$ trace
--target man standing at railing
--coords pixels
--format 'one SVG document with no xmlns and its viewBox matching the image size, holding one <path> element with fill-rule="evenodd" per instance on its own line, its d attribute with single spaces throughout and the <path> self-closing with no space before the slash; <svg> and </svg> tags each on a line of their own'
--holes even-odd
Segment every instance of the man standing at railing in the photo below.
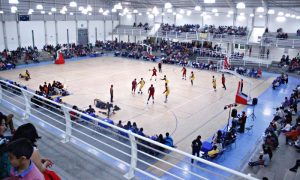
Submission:
<svg viewBox="0 0 300 180">
<path fill-rule="evenodd" d="M 267 59 L 269 59 L 269 55 L 270 51 L 268 48 L 266 53 L 267 55 Z"/>
</svg>

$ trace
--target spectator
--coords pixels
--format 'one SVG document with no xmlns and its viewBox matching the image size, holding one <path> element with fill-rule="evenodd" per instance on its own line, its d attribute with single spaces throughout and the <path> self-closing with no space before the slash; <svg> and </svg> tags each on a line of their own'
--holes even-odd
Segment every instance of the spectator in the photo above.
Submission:
<svg viewBox="0 0 300 180">
<path fill-rule="evenodd" d="M 241 133 L 244 133 L 245 127 L 246 122 L 247 118 L 245 111 L 244 112 L 243 110 L 242 115 L 239 119 L 239 123 L 240 127 L 238 131 Z"/>
<path fill-rule="evenodd" d="M 13 119 L 14 115 L 12 114 L 10 114 L 6 116 L 1 112 L 0 113 L 0 120 L 4 120 L 5 124 L 5 125 L 8 129 L 8 126 L 11 132 L 11 134 L 14 134 L 15 130 L 13 122 Z"/>
<path fill-rule="evenodd" d="M 20 139 L 14 141 L 8 144 L 7 149 L 7 150 L 9 154 L 11 165 L 15 168 L 11 170 L 11 177 L 7 179 L 9 180 L 19 179 L 30 180 L 44 180 L 44 176 L 43 175 L 32 161 L 31 161 L 34 150 L 34 149 L 30 141 L 24 138 L 20 138 Z"/>
<path fill-rule="evenodd" d="M 89 105 L 89 108 L 85 111 L 89 114 L 91 114 L 95 113 L 94 107 L 93 109 L 91 105 Z"/>
<path fill-rule="evenodd" d="M 268 166 L 270 162 L 270 156 L 269 156 L 267 151 L 264 151 L 262 155 L 260 155 L 258 161 L 253 162 L 249 162 L 248 165 L 252 167 L 255 166 L 261 165 Z"/>
<path fill-rule="evenodd" d="M 43 173 L 45 173 L 46 170 L 47 172 L 47 168 L 52 166 L 53 163 L 48 159 L 43 159 L 39 157 L 41 157 L 38 149 L 36 144 L 37 140 L 41 138 L 38 134 L 35 127 L 32 124 L 28 123 L 20 126 L 19 126 L 14 135 L 12 139 L 12 142 L 22 138 L 25 138 L 29 140 L 33 146 L 34 148 L 34 150 L 30 159 L 34 162 L 35 166 Z"/>
<path fill-rule="evenodd" d="M 123 128 L 122 121 L 120 119 L 117 125 L 118 127 Z"/>
<path fill-rule="evenodd" d="M 145 137 L 145 134 L 143 132 L 143 128 L 140 128 L 140 129 L 137 134 L 141 136 Z"/>
<path fill-rule="evenodd" d="M 219 151 L 217 146 L 215 145 L 214 145 L 212 150 L 208 151 L 207 155 L 211 158 L 214 158 L 218 155 Z"/>
<path fill-rule="evenodd" d="M 174 147 L 173 140 L 169 135 L 168 131 L 166 134 L 166 135 L 165 139 L 164 137 L 165 145 L 172 147 Z"/>
</svg>

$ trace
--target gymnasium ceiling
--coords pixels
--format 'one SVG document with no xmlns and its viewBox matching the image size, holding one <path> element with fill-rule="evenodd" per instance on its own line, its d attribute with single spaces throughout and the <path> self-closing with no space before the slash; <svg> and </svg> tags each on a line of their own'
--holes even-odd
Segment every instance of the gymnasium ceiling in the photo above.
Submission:
<svg viewBox="0 0 300 180">
<path fill-rule="evenodd" d="M 121 2 L 123 7 L 126 7 L 130 9 L 139 8 L 153 8 L 155 5 L 158 8 L 162 8 L 166 2 L 170 2 L 173 6 L 173 8 L 177 8 L 194 9 L 195 5 L 200 5 L 203 9 L 207 7 L 226 8 L 234 8 L 238 2 L 243 2 L 246 4 L 246 8 L 255 8 L 261 6 L 265 6 L 271 8 L 278 8 L 291 9 L 300 8 L 300 0 L 215 0 L 216 2 L 212 4 L 204 4 L 203 0 L 73 0 L 77 2 L 78 6 L 84 6 L 91 5 L 93 8 L 93 12 L 98 12 L 99 8 L 110 9 L 117 3 Z M 33 8 L 34 10 L 37 4 L 42 4 L 46 13 L 53 7 L 55 7 L 59 10 L 62 6 L 67 6 L 69 12 L 71 11 L 78 12 L 78 8 L 73 8 L 73 9 L 68 6 L 71 0 L 19 0 L 19 4 L 17 4 L 18 12 L 28 12 L 28 9 Z M 0 10 L 3 10 L 5 12 L 10 12 L 10 7 L 13 6 L 7 2 L 10 0 L 0 0 Z"/>
</svg>

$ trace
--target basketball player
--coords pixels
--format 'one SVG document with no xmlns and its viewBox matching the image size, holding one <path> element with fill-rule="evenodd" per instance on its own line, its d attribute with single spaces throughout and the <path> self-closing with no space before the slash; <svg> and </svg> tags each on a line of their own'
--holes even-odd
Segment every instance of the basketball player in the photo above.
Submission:
<svg viewBox="0 0 300 180">
<path fill-rule="evenodd" d="M 158 64 L 158 69 L 161 74 L 162 72 L 162 65 L 160 61 Z"/>
<path fill-rule="evenodd" d="M 157 71 L 155 67 L 154 67 L 152 71 L 152 75 L 150 79 L 151 82 L 153 76 L 155 76 L 155 80 L 156 82 L 157 72 Z"/>
<path fill-rule="evenodd" d="M 191 80 L 191 84 L 193 87 L 193 81 L 195 80 L 195 76 L 193 72 L 192 70 L 190 78 Z"/>
<path fill-rule="evenodd" d="M 147 105 L 149 101 L 152 96 L 153 103 L 154 105 L 154 99 L 155 87 L 154 89 L 153 85 L 152 83 L 148 90 L 148 94 L 149 94 L 147 103 Z"/>
<path fill-rule="evenodd" d="M 168 86 L 169 81 L 166 76 L 165 74 L 163 79 L 160 79 L 165 81 L 165 85 L 166 83 Z"/>
<path fill-rule="evenodd" d="M 216 80 L 214 76 L 213 75 L 212 82 L 212 83 L 214 91 L 216 91 Z"/>
<path fill-rule="evenodd" d="M 182 79 L 186 80 L 186 74 L 187 70 L 184 66 L 182 69 Z"/>
<path fill-rule="evenodd" d="M 142 89 L 145 84 L 145 82 L 142 77 L 138 84 L 140 84 L 139 90 L 138 94 L 143 94 Z"/>
<path fill-rule="evenodd" d="M 136 90 L 137 84 L 137 82 L 135 78 L 132 82 L 132 92 L 134 95 Z"/>
<path fill-rule="evenodd" d="M 226 90 L 225 79 L 225 77 L 223 73 L 222 76 L 222 84 L 224 89 Z"/>
<path fill-rule="evenodd" d="M 165 103 L 167 103 L 168 97 L 168 96 L 170 93 L 170 87 L 169 89 L 167 82 L 165 85 L 165 91 L 162 93 L 165 94 Z"/>
</svg>

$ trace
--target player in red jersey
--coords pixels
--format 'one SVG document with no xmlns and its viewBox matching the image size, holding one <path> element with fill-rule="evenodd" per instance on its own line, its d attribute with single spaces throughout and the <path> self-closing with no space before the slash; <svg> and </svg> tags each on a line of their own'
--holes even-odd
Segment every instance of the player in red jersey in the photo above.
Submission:
<svg viewBox="0 0 300 180">
<path fill-rule="evenodd" d="M 182 69 L 182 79 L 186 80 L 186 74 L 187 70 L 184 66 Z"/>
<path fill-rule="evenodd" d="M 226 90 L 226 89 L 225 80 L 226 82 L 224 74 L 222 74 L 222 84 L 224 89 Z"/>
<path fill-rule="evenodd" d="M 156 82 L 157 72 L 157 71 L 155 67 L 152 69 L 152 75 L 150 79 L 151 81 L 152 79 L 152 77 L 155 76 L 155 80 Z"/>
<path fill-rule="evenodd" d="M 152 83 L 148 90 L 148 94 L 149 94 L 147 103 L 147 105 L 149 101 L 152 96 L 153 103 L 154 105 L 154 99 L 155 87 L 154 89 L 153 85 Z"/>
<path fill-rule="evenodd" d="M 134 95 L 136 90 L 137 84 L 137 82 L 135 78 L 132 82 L 132 92 Z"/>
</svg>

